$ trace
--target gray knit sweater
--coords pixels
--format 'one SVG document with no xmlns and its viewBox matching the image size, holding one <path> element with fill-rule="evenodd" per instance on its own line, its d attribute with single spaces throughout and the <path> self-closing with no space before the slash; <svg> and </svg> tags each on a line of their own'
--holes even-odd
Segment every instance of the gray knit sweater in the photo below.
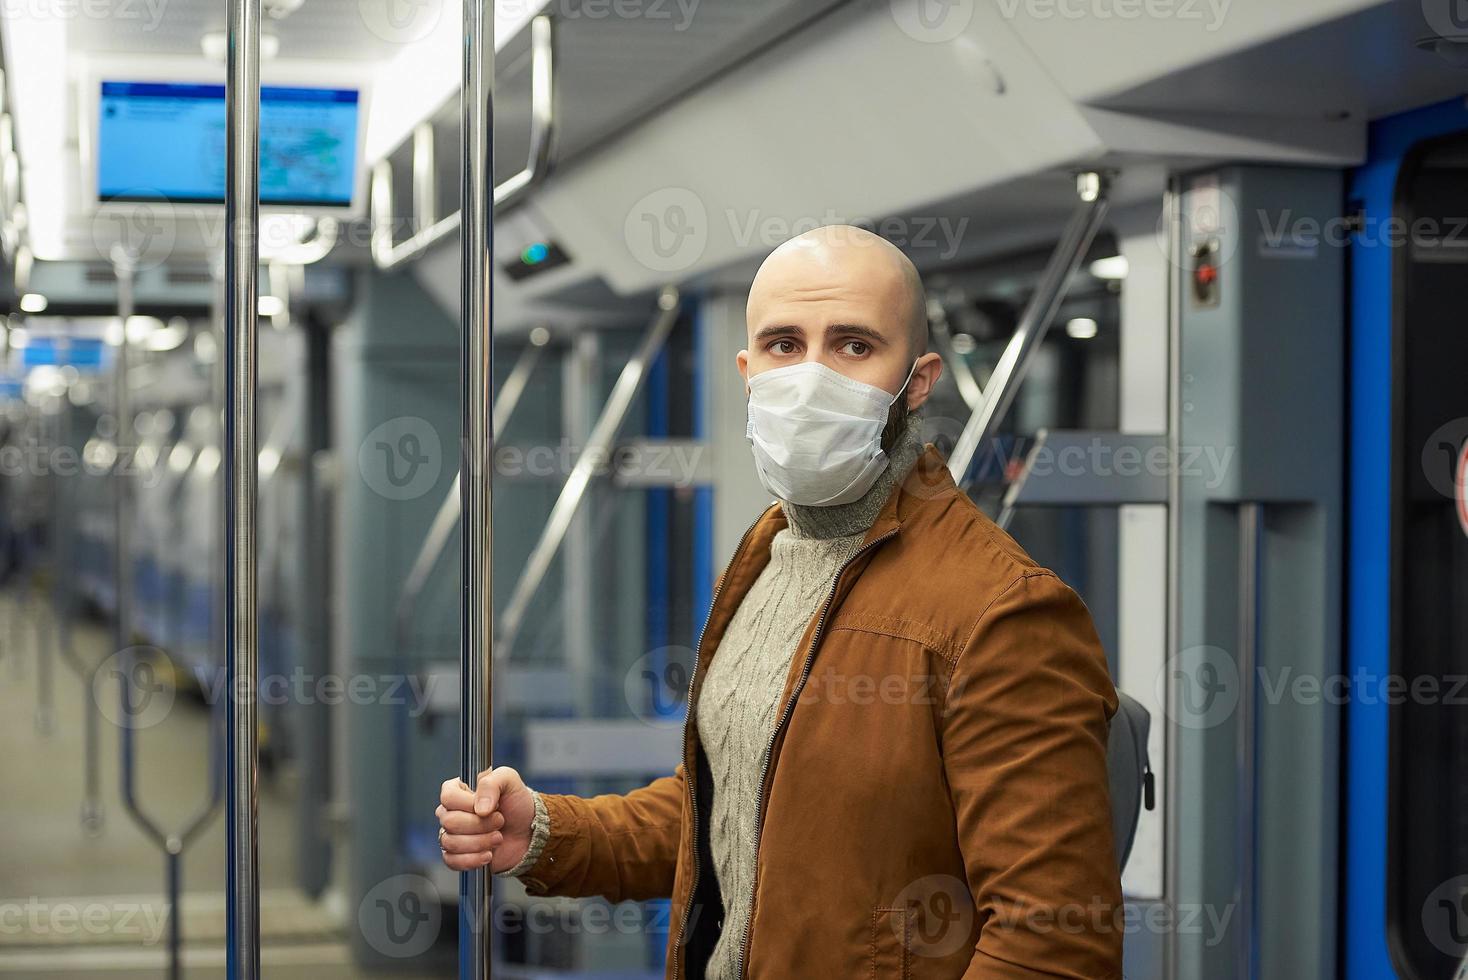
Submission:
<svg viewBox="0 0 1468 980">
<path fill-rule="evenodd" d="M 710 846 L 724 907 L 721 932 L 706 972 L 706 980 L 735 980 L 753 893 L 762 769 L 781 705 L 780 697 L 801 637 L 826 598 L 841 567 L 860 549 L 863 539 L 892 491 L 906 476 L 923 449 L 916 417 L 910 416 L 889 451 L 890 464 L 867 494 L 851 503 L 824 508 L 781 502 L 790 527 L 773 537 L 770 561 L 741 602 L 709 663 L 697 707 L 699 741 L 709 762 L 713 783 L 710 813 Z M 536 861 L 551 833 L 545 807 L 537 795 L 531 847 L 524 860 L 505 874 L 520 875 Z"/>
</svg>

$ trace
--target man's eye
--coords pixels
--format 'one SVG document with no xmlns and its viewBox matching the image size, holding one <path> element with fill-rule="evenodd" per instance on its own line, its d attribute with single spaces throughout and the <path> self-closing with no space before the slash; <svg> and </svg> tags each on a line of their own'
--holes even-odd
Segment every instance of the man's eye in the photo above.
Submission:
<svg viewBox="0 0 1468 980">
<path fill-rule="evenodd" d="M 772 345 L 772 349 L 775 353 L 784 354 L 790 354 L 795 352 L 795 343 L 791 340 L 783 339 L 775 341 Z"/>
<path fill-rule="evenodd" d="M 852 340 L 847 342 L 842 346 L 841 350 L 851 356 L 863 356 L 870 351 L 870 346 L 864 342 Z"/>
</svg>

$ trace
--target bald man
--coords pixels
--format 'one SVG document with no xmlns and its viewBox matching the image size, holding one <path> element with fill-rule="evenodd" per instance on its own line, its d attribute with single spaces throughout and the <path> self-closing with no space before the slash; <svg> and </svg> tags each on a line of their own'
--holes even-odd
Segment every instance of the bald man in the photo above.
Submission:
<svg viewBox="0 0 1468 980">
<path fill-rule="evenodd" d="M 917 415 L 942 371 L 939 357 L 927 351 L 926 305 L 919 274 L 898 248 L 862 229 L 834 225 L 791 239 L 768 256 L 752 283 L 747 310 L 748 347 L 736 356 L 749 399 L 747 433 L 760 479 L 776 500 L 740 541 L 716 592 L 691 682 L 683 762 L 672 775 L 630 793 L 589 798 L 535 793 L 510 767 L 487 770 L 472 789 L 456 778 L 444 782 L 437 812 L 445 864 L 459 871 L 483 866 L 521 879 L 530 895 L 603 896 L 612 902 L 672 897 L 666 976 L 692 980 L 910 978 L 1120 978 L 1122 906 L 1110 824 L 1105 749 L 1116 697 L 1089 614 L 1078 597 L 987 519 L 954 484 L 940 455 L 921 441 Z"/>
</svg>

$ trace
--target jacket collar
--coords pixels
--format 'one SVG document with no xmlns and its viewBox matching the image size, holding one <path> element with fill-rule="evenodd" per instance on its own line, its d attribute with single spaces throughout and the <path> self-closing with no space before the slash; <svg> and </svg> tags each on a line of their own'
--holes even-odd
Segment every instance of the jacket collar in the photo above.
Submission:
<svg viewBox="0 0 1468 980">
<path fill-rule="evenodd" d="M 893 492 L 878 514 L 864 540 L 865 544 L 902 527 L 927 503 L 935 499 L 947 497 L 957 492 L 957 487 L 950 474 L 946 460 L 933 445 L 929 444 L 904 480 Z"/>
</svg>

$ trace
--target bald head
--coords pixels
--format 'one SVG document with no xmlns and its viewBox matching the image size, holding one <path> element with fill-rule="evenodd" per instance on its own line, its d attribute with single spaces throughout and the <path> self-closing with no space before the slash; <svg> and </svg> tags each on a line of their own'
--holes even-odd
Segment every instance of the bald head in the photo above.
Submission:
<svg viewBox="0 0 1468 980">
<path fill-rule="evenodd" d="M 908 388 L 908 408 L 915 409 L 923 402 L 942 369 L 937 355 L 927 354 L 928 328 L 925 293 L 917 270 L 897 246 L 865 229 L 834 224 L 802 234 L 777 247 L 762 264 L 751 286 L 747 308 L 748 349 L 739 355 L 739 368 L 744 377 L 802 361 L 816 361 L 857 380 L 897 393 L 911 370 L 913 379 Z"/>
<path fill-rule="evenodd" d="M 759 303 L 795 289 L 811 294 L 824 287 L 843 289 L 881 307 L 885 315 L 896 316 L 897 325 L 906 333 L 911 359 L 927 351 L 928 327 L 925 290 L 916 267 L 897 246 L 868 230 L 852 225 L 829 225 L 803 233 L 778 246 L 763 262 L 750 288 L 749 312 Z"/>
</svg>

